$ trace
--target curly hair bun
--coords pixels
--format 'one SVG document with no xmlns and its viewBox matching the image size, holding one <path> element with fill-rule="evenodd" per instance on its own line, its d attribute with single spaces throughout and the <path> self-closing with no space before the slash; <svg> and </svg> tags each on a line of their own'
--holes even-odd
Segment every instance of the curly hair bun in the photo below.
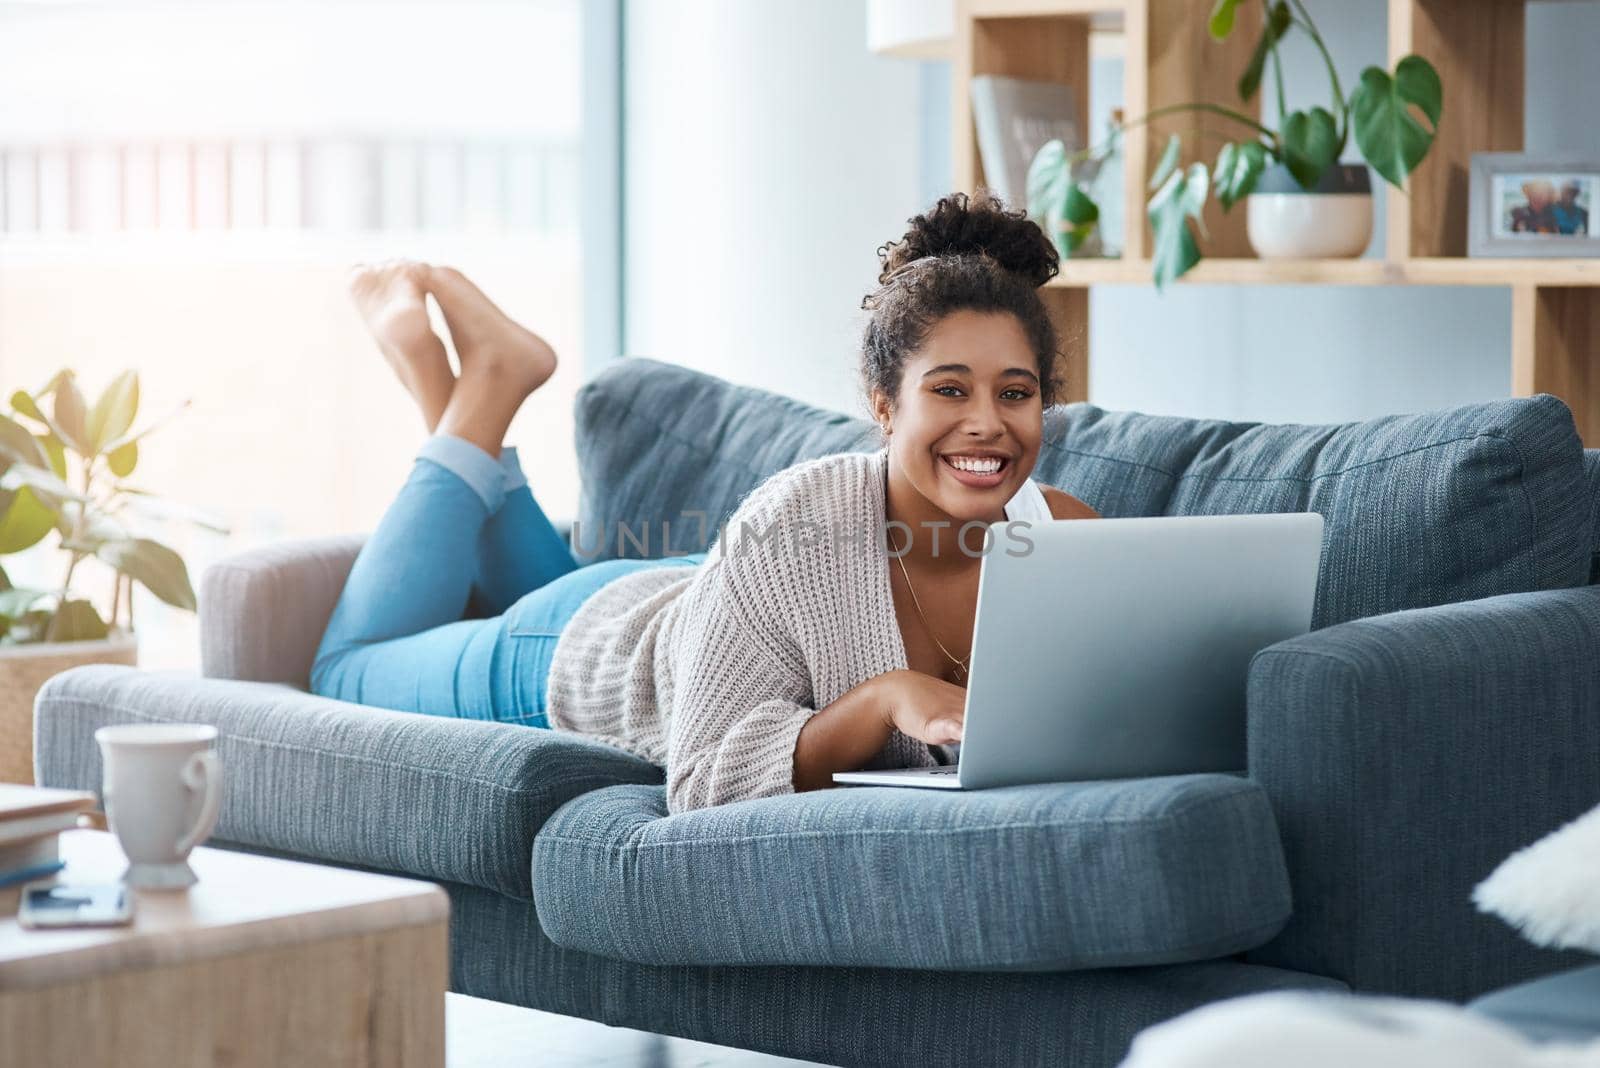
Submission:
<svg viewBox="0 0 1600 1068">
<path fill-rule="evenodd" d="M 885 284 L 900 270 L 924 257 L 948 257 L 979 254 L 988 256 L 1005 269 L 1027 279 L 1035 288 L 1042 285 L 1059 272 L 1059 255 L 1045 232 L 1022 211 L 1008 211 L 1003 202 L 991 194 L 971 197 L 959 191 L 941 198 L 930 211 L 909 219 L 909 228 L 900 241 L 887 243 L 877 251 L 882 265 L 878 283 Z"/>
</svg>

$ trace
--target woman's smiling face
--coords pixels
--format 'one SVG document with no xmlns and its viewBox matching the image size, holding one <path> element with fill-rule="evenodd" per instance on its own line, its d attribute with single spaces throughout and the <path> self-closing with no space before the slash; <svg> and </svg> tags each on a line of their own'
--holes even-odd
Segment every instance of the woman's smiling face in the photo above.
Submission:
<svg viewBox="0 0 1600 1068">
<path fill-rule="evenodd" d="M 922 347 L 905 360 L 897 398 L 892 401 L 878 389 L 872 392 L 873 415 L 889 429 L 890 462 L 925 499 L 956 521 L 995 520 L 1034 469 L 1042 436 L 1042 403 L 1036 358 L 1021 324 L 1012 314 L 961 310 L 944 317 L 931 329 Z"/>
</svg>

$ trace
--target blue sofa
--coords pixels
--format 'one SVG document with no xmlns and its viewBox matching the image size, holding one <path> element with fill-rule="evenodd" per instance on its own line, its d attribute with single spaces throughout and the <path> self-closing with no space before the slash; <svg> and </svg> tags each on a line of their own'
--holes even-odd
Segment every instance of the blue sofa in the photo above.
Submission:
<svg viewBox="0 0 1600 1068">
<path fill-rule="evenodd" d="M 92 731 L 104 724 L 164 720 L 215 723 L 228 781 L 214 845 L 433 879 L 451 894 L 452 989 L 477 996 L 692 1038 L 843 1065 L 1116 1064 L 1139 1029 L 1212 1000 L 1279 988 L 1327 988 L 1463 999 L 1571 966 L 1579 959 L 1534 948 L 1471 907 L 1468 893 L 1503 857 L 1600 800 L 1600 518 L 1600 453 L 1583 451 L 1565 405 L 1545 395 L 1340 426 L 1273 426 L 1113 413 L 1082 403 L 1051 410 L 1037 475 L 1112 516 L 1318 510 L 1327 520 L 1313 631 L 1258 653 L 1248 674 L 1248 766 L 1241 774 L 1044 785 L 955 796 L 873 788 L 764 799 L 668 817 L 659 767 L 582 738 L 506 724 L 382 711 L 306 694 L 311 658 L 361 538 L 331 538 L 250 551 L 206 571 L 201 592 L 203 678 L 99 665 L 51 679 L 37 699 L 35 765 L 40 783 L 96 790 L 102 773 Z M 581 390 L 576 435 L 585 488 L 573 542 L 585 553 L 662 555 L 703 549 L 740 498 L 773 472 L 804 458 L 876 447 L 872 424 L 667 365 L 633 358 L 616 364 Z"/>
</svg>

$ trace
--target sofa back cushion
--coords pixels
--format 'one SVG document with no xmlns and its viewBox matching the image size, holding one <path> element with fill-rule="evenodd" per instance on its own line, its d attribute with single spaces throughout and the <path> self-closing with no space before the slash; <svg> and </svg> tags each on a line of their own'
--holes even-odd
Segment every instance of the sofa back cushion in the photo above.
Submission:
<svg viewBox="0 0 1600 1068">
<path fill-rule="evenodd" d="M 1587 582 L 1596 542 L 1595 490 L 1570 413 L 1557 397 L 1542 395 L 1340 425 L 1278 426 L 1112 412 L 1082 402 L 1049 410 L 1036 478 L 1080 497 L 1107 517 L 1314 511 L 1325 516 L 1324 552 L 1313 625 L 1505 593 L 1567 587 Z M 582 388 L 577 402 L 577 441 L 583 490 L 575 542 L 584 559 L 675 554 L 704 550 L 742 498 L 771 474 L 803 459 L 879 447 L 874 424 L 671 365 L 631 358 L 621 361 Z"/>
<path fill-rule="evenodd" d="M 1469 600 L 1498 594 L 1570 587 L 1587 583 L 1594 543 L 1594 502 L 1584 483 L 1582 447 L 1567 406 L 1555 396 L 1542 395 L 1340 425 L 1273 425 L 1159 417 L 1071 404 L 1052 414 L 1038 477 L 1072 491 L 1107 516 L 1227 514 L 1311 510 L 1325 516 L 1324 553 L 1313 623 L 1317 627 L 1384 612 Z"/>
<path fill-rule="evenodd" d="M 878 446 L 877 427 L 869 421 L 819 409 L 782 396 L 654 360 L 632 357 L 615 363 L 579 390 L 575 405 L 575 433 L 581 485 L 579 512 L 570 540 L 581 561 L 675 555 L 707 550 L 721 524 L 748 493 L 774 474 L 803 460 L 844 452 L 875 450 Z"/>
</svg>

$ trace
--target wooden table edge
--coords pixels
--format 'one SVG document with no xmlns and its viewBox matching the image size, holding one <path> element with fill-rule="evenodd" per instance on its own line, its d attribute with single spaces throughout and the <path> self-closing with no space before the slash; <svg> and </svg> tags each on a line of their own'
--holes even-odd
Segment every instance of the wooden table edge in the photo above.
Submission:
<svg viewBox="0 0 1600 1068">
<path fill-rule="evenodd" d="M 12 938 L 26 947 L 21 955 L 0 958 L 0 994 L 60 984 L 115 972 L 148 969 L 342 937 L 374 934 L 409 928 L 439 926 L 448 930 L 451 900 L 442 886 L 421 878 L 370 872 L 220 849 L 237 857 L 323 869 L 324 873 L 344 872 L 384 886 L 382 895 L 369 900 L 345 901 L 301 911 L 209 925 L 177 926 L 154 929 L 110 928 L 103 931 L 108 937 L 82 944 L 52 945 L 64 935 L 84 935 L 84 929 L 33 931 L 17 927 L 15 916 L 4 917 Z M 136 890 L 136 910 L 157 905 L 161 898 L 188 890 Z"/>
</svg>

